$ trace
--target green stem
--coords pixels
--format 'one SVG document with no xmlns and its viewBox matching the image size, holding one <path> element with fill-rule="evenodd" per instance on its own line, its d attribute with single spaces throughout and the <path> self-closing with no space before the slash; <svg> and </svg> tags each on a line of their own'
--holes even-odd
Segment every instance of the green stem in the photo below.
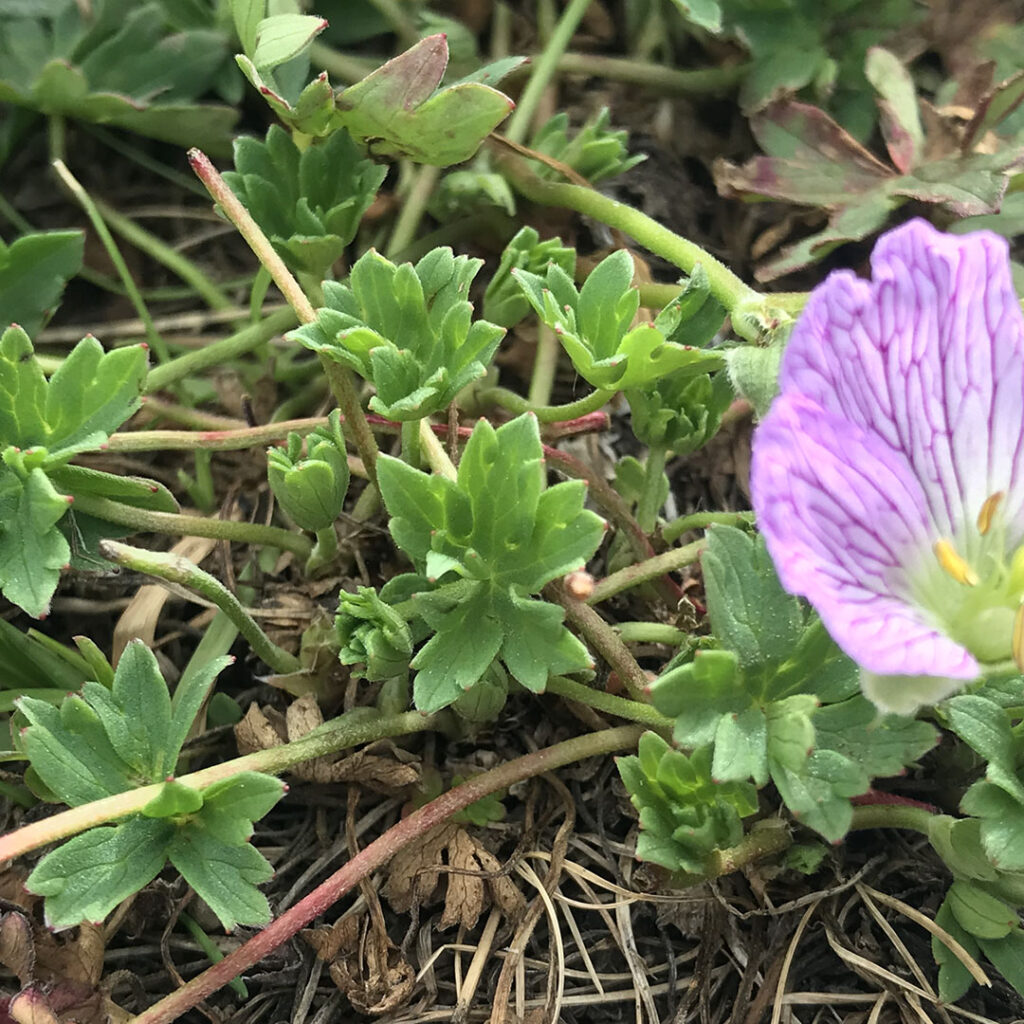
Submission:
<svg viewBox="0 0 1024 1024">
<path fill-rule="evenodd" d="M 659 93 L 693 96 L 718 95 L 729 92 L 745 77 L 751 65 L 747 63 L 717 68 L 681 70 L 645 61 L 591 54 L 569 52 L 562 55 L 558 63 L 558 70 L 565 73 L 599 77 L 657 89 Z"/>
<path fill-rule="evenodd" d="M 178 920 L 192 936 L 206 955 L 211 963 L 216 963 L 223 959 L 224 954 L 213 941 L 202 929 L 197 922 L 183 911 L 179 915 Z M 244 981 L 237 976 L 226 983 L 243 999 L 248 999 L 249 993 Z"/>
<path fill-rule="evenodd" d="M 689 634 L 683 630 L 667 624 L 652 622 L 640 622 L 617 622 L 614 627 L 624 641 L 628 643 L 654 643 L 680 646 L 689 639 Z"/>
<path fill-rule="evenodd" d="M 327 425 L 328 417 L 310 417 L 236 429 L 194 431 L 190 430 L 150 430 L 119 432 L 110 436 L 103 449 L 108 451 L 131 452 L 204 449 L 209 451 L 220 450 L 241 450 L 275 441 L 286 439 L 290 432 L 307 434 L 317 427 Z"/>
<path fill-rule="evenodd" d="M 259 323 L 249 326 L 226 338 L 171 360 L 151 370 L 144 383 L 144 392 L 150 393 L 164 389 L 181 379 L 219 365 L 242 356 L 267 343 L 274 337 L 297 324 L 295 314 L 289 309 L 279 309 Z"/>
<path fill-rule="evenodd" d="M 929 836 L 929 823 L 936 815 L 923 807 L 901 804 L 879 803 L 858 805 L 854 807 L 850 831 L 879 828 L 896 828 L 914 831 Z"/>
<path fill-rule="evenodd" d="M 567 621 L 575 627 L 616 673 L 634 701 L 643 703 L 649 680 L 646 674 L 615 630 L 590 606 L 570 596 L 561 583 L 553 583 L 544 588 L 545 594 L 565 608 Z"/>
<path fill-rule="evenodd" d="M 189 163 L 211 196 L 248 244 L 261 263 L 268 271 L 301 323 L 309 323 L 315 320 L 315 311 L 296 280 L 251 215 L 227 184 L 205 154 L 197 148 L 188 150 Z"/>
<path fill-rule="evenodd" d="M 532 202 L 574 210 L 624 232 L 652 252 L 666 259 L 690 275 L 699 264 L 707 275 L 711 294 L 731 313 L 735 333 L 749 341 L 757 341 L 761 333 L 776 325 L 766 308 L 766 298 L 745 283 L 722 263 L 699 246 L 669 230 L 650 217 L 591 188 L 573 184 L 547 181 L 534 174 L 526 160 L 504 149 L 499 152 L 498 167 L 515 189 Z"/>
<path fill-rule="evenodd" d="M 420 420 L 415 420 L 401 423 L 401 459 L 414 468 L 419 469 L 421 464 L 420 441 Z"/>
<path fill-rule="evenodd" d="M 671 543 L 684 533 L 695 530 L 704 529 L 715 524 L 729 525 L 738 527 L 751 526 L 754 521 L 754 514 L 750 512 L 699 512 L 686 515 L 676 519 L 662 528 L 662 537 L 666 542 Z"/>
<path fill-rule="evenodd" d="M 383 739 L 433 729 L 439 717 L 411 711 L 384 717 L 364 714 L 349 714 L 330 721 L 300 739 L 249 754 L 179 777 L 178 781 L 198 791 L 243 772 L 252 771 L 280 774 L 292 766 L 351 747 Z M 117 820 L 139 811 L 161 793 L 164 782 L 160 782 L 103 798 L 42 819 L 0 837 L 0 861 L 7 861 L 38 848 L 106 822 Z"/>
<path fill-rule="evenodd" d="M 67 167 L 59 158 L 52 163 L 56 173 L 85 212 L 119 274 L 127 294 L 145 328 L 147 340 L 160 363 L 166 363 L 170 357 L 166 343 L 156 328 L 145 302 L 120 252 L 95 203 Z"/>
<path fill-rule="evenodd" d="M 175 536 L 200 536 L 278 548 L 292 552 L 304 559 L 309 558 L 313 543 L 305 536 L 285 529 L 252 523 L 215 519 L 198 516 L 158 512 L 127 505 L 110 499 L 77 493 L 74 497 L 73 509 L 142 532 L 151 532 Z"/>
<path fill-rule="evenodd" d="M 528 403 L 535 408 L 542 408 L 548 405 L 554 385 L 561 346 L 554 331 L 544 323 L 539 326 L 537 345 L 528 395 Z"/>
<path fill-rule="evenodd" d="M 681 547 L 675 548 L 641 562 L 625 568 L 597 582 L 587 603 L 591 605 L 597 604 L 633 587 L 658 579 L 669 572 L 683 568 L 694 563 L 702 552 L 706 542 L 702 539 Z"/>
<path fill-rule="evenodd" d="M 363 849 L 320 885 L 250 940 L 222 960 L 133 1019 L 132 1024 L 170 1024 L 234 977 L 242 974 L 335 904 L 338 900 L 407 845 L 421 839 L 430 829 L 450 820 L 451 816 L 488 795 L 579 760 L 634 747 L 642 731 L 638 726 L 625 726 L 572 739 L 526 755 L 475 776 L 413 812 Z"/>
<path fill-rule="evenodd" d="M 335 526 L 333 524 L 316 532 L 316 542 L 306 566 L 306 571 L 312 573 L 333 562 L 337 556 L 339 548 Z"/>
<path fill-rule="evenodd" d="M 558 70 L 559 63 L 590 4 L 590 0 L 570 0 L 543 50 L 532 65 L 532 74 L 521 94 L 515 110 L 507 123 L 504 135 L 512 141 L 520 144 L 524 142 L 529 132 L 530 126 L 545 90 Z"/>
<path fill-rule="evenodd" d="M 355 377 L 349 369 L 321 354 L 320 360 L 332 392 L 336 399 L 345 421 L 352 433 L 354 442 L 362 460 L 368 478 L 376 490 L 377 486 L 376 464 L 379 453 L 378 446 L 362 409 Z"/>
<path fill-rule="evenodd" d="M 620 697 L 571 680 L 561 676 L 551 676 L 548 680 L 545 692 L 555 694 L 615 716 L 644 725 L 659 732 L 671 734 L 674 722 L 657 711 L 649 704 Z"/>
<path fill-rule="evenodd" d="M 434 431 L 428 417 L 418 421 L 419 440 L 420 450 L 433 472 L 452 480 L 457 480 L 457 471 L 447 452 Z"/>
<path fill-rule="evenodd" d="M 299 671 L 302 667 L 298 659 L 273 643 L 232 593 L 214 577 L 183 556 L 168 552 L 157 552 L 140 549 L 111 540 L 100 540 L 99 545 L 100 553 L 114 563 L 183 587 L 216 605 L 230 620 L 247 641 L 255 654 L 277 674 L 287 674 Z"/>
<path fill-rule="evenodd" d="M 210 280 L 202 269 L 150 232 L 101 201 L 95 200 L 97 209 L 107 224 L 124 239 L 163 265 L 188 285 L 213 309 L 234 309 L 234 303 Z"/>
<path fill-rule="evenodd" d="M 310 60 L 313 66 L 327 71 L 333 79 L 346 84 L 354 84 L 371 73 L 385 61 L 386 57 L 374 60 L 346 55 L 319 40 L 314 40 L 309 51 Z"/>
<path fill-rule="evenodd" d="M 789 827 L 784 820 L 776 818 L 757 822 L 735 847 L 713 851 L 708 860 L 706 871 L 706 879 L 719 877 L 736 871 L 752 863 L 783 852 L 792 845 L 792 835 Z"/>
<path fill-rule="evenodd" d="M 611 390 L 598 389 L 573 402 L 557 406 L 538 405 L 510 390 L 500 387 L 484 388 L 478 392 L 477 399 L 480 403 L 496 405 L 517 415 L 528 412 L 534 413 L 540 423 L 560 422 L 577 418 L 598 410 L 608 403 L 618 392 Z"/>
<path fill-rule="evenodd" d="M 644 468 L 644 479 L 636 514 L 637 522 L 646 533 L 652 534 L 656 528 L 658 515 L 662 505 L 661 489 L 669 446 L 663 444 L 651 444 Z"/>
</svg>

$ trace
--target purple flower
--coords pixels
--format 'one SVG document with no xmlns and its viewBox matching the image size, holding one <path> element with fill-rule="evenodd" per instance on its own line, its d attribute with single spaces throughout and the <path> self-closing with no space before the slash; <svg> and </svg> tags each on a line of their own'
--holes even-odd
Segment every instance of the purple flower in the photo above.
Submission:
<svg viewBox="0 0 1024 1024">
<path fill-rule="evenodd" d="M 861 666 L 863 692 L 884 710 L 908 713 L 948 696 L 982 674 L 984 666 L 1024 662 L 1024 317 L 1012 286 L 1006 241 L 988 231 L 953 237 L 918 219 L 880 237 L 871 259 L 872 281 L 835 271 L 812 294 L 784 352 L 779 395 L 754 435 L 751 488 L 758 521 L 785 588 L 811 601 L 839 646 Z"/>
</svg>

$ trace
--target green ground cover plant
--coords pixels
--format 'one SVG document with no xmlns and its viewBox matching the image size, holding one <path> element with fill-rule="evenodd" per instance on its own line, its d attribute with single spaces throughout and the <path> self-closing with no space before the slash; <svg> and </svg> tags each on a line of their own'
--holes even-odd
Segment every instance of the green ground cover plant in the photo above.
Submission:
<svg viewBox="0 0 1024 1024">
<path fill-rule="evenodd" d="M 922 912 L 852 881 L 866 906 L 886 899 L 926 932 L 932 958 L 879 994 L 900 1007 L 975 1008 L 1024 997 L 1024 338 L 1015 198 L 1024 182 L 1024 70 L 992 55 L 989 35 L 941 75 L 899 36 L 920 29 L 926 15 L 906 3 L 647 1 L 622 14 L 629 57 L 595 58 L 594 69 L 661 89 L 726 96 L 760 148 L 713 164 L 722 203 L 787 204 L 740 266 L 609 190 L 645 167 L 614 106 L 542 114 L 545 90 L 574 65 L 573 39 L 599 29 L 601 5 L 540 3 L 543 41 L 529 63 L 502 44 L 514 13 L 494 3 L 490 61 L 466 24 L 425 4 L 356 3 L 348 19 L 267 1 L 102 3 L 0 4 L 0 167 L 43 134 L 54 174 L 85 215 L 114 272 L 89 270 L 84 231 L 33 227 L 10 191 L 0 213 L 16 231 L 0 240 L 0 506 L 0 711 L 8 722 L 0 790 L 9 805 L 0 858 L 28 902 L 16 906 L 3 888 L 0 940 L 44 947 L 38 927 L 85 936 L 174 885 L 201 909 L 184 923 L 211 963 L 125 1011 L 92 979 L 90 1014 L 151 1024 L 181 1019 L 229 984 L 245 1004 L 245 975 L 301 932 L 355 1011 L 389 1019 L 411 1006 L 417 981 L 370 876 L 392 864 L 381 890 L 393 910 L 428 907 L 448 878 L 440 929 L 458 925 L 485 961 L 501 921 L 516 957 L 557 891 L 576 808 L 557 770 L 618 756 L 603 784 L 631 824 L 618 843 L 665 902 L 746 884 L 766 915 L 779 878 L 800 887 L 864 835 L 910 835 L 941 877 Z M 185 148 L 204 210 L 252 269 L 227 282 L 99 201 L 79 183 L 74 137 L 110 142 L 102 124 Z M 75 580 L 113 579 L 132 590 L 142 578 L 204 607 L 177 665 L 147 631 L 86 636 L 62 623 Z M 347 848 L 340 868 L 328 857 L 283 900 L 267 886 L 284 856 L 258 831 L 290 806 L 284 776 L 324 791 Z M 191 350 L 160 325 L 111 232 L 140 247 L 228 327 Z M 510 846 L 506 870 L 484 837 L 508 824 L 509 805 L 540 778 L 561 794 L 567 829 L 547 851 L 550 885 Z M 20 982 L 0 999 L 4 1020 L 77 1020 L 66 977 L 49 980 L 0 944 L 0 961 Z M 89 277 L 139 316 L 130 334 L 51 344 L 77 284 Z M 710 508 L 679 498 L 679 467 L 719 459 L 731 430 L 753 439 L 731 499 Z M 338 904 L 354 891 L 367 903 L 372 984 L 344 960 L 361 943 Z M 681 42 L 705 55 L 705 78 L 682 78 L 658 56 Z M 388 824 L 364 843 L 356 819 L 363 792 L 381 794 Z M 295 629 L 275 628 L 274 588 L 284 580 L 303 610 Z M 517 963 L 510 951 L 489 995 L 497 1021 L 505 1018 Z M 761 1000 L 782 998 L 806 915 Z M 369 61 L 357 44 L 384 37 L 398 54 Z M 562 988 L 545 992 L 542 1019 L 561 1019 Z M 801 292 L 754 287 L 800 271 Z M 699 1019 L 700 1008 L 672 995 L 674 1020 Z M 528 910 L 512 871 L 544 892 Z M 244 453 L 237 482 L 214 458 Z M 239 103 L 259 131 L 234 133 Z M 531 805 L 515 827 L 542 830 Z M 247 394 L 224 416 L 232 386 Z M 750 1002 L 753 974 L 733 996 Z"/>
</svg>

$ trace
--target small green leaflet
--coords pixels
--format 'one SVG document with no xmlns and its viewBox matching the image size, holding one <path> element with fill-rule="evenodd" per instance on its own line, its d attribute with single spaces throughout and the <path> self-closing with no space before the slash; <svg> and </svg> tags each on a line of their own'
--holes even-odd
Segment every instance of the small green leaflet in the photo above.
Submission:
<svg viewBox="0 0 1024 1024">
<path fill-rule="evenodd" d="M 415 596 L 416 608 L 434 634 L 413 660 L 415 702 L 422 711 L 448 706 L 480 679 L 496 657 L 520 683 L 538 692 L 544 689 L 549 674 L 590 669 L 591 660 L 582 644 L 564 628 L 561 608 L 532 598 L 548 582 L 582 566 L 598 547 L 604 532 L 603 520 L 583 508 L 584 487 L 576 480 L 545 488 L 539 432 L 535 417 L 525 414 L 495 430 L 487 421 L 478 421 L 460 462 L 457 481 L 423 473 L 384 455 L 377 464 L 381 491 L 391 517 L 390 529 L 396 542 L 437 585 Z"/>
<path fill-rule="evenodd" d="M 70 561 L 70 545 L 59 528 L 73 498 L 61 489 L 76 480 L 93 492 L 103 481 L 113 481 L 120 492 L 132 487 L 111 475 L 66 465 L 73 455 L 98 448 L 138 408 L 147 366 L 146 346 L 136 345 L 105 353 L 95 338 L 87 337 L 79 342 L 48 381 L 36 357 L 30 338 L 23 329 L 13 324 L 0 335 L 0 556 L 0 587 L 7 598 L 35 617 L 45 616 L 62 568 Z M 151 505 L 167 493 L 154 485 L 140 503 Z"/>
<path fill-rule="evenodd" d="M 595 387 L 609 389 L 642 389 L 670 373 L 684 370 L 695 375 L 723 367 L 722 354 L 699 347 L 709 339 L 707 332 L 708 321 L 701 311 L 717 308 L 717 326 L 710 331 L 712 337 L 724 318 L 724 312 L 709 295 L 706 277 L 697 270 L 679 298 L 668 306 L 654 322 L 632 326 L 639 307 L 639 293 L 632 283 L 634 272 L 633 259 L 627 250 L 620 250 L 606 257 L 593 269 L 578 292 L 569 274 L 556 262 L 549 263 L 543 276 L 520 267 L 509 270 L 541 320 L 554 330 L 578 372 Z"/>
<path fill-rule="evenodd" d="M 426 37 L 355 84 L 343 90 L 337 98 L 336 122 L 348 129 L 352 136 L 366 145 L 375 156 L 399 156 L 443 168 L 471 158 L 488 134 L 513 111 L 514 104 L 507 96 L 490 86 L 471 79 L 438 88 L 448 63 L 448 44 L 444 33 Z"/>
<path fill-rule="evenodd" d="M 38 331 L 47 315 L 56 307 L 66 284 L 81 268 L 84 245 L 84 233 L 80 231 L 56 231 L 24 235 L 9 246 L 0 241 L 0 325 L 18 324 L 31 336 Z"/>
<path fill-rule="evenodd" d="M 348 283 L 324 282 L 325 306 L 317 311 L 317 321 L 289 333 L 288 338 L 347 366 L 374 384 L 376 391 L 369 408 L 383 416 L 405 422 L 416 420 L 446 408 L 462 388 L 483 375 L 505 330 L 484 320 L 472 321 L 472 306 L 468 300 L 469 288 L 483 261 L 455 255 L 449 247 L 434 248 L 416 263 L 397 266 L 371 248 L 354 264 Z"/>
<path fill-rule="evenodd" d="M 243 135 L 234 140 L 234 171 L 224 173 L 224 178 L 292 269 L 323 279 L 354 237 L 364 214 L 375 197 L 388 169 L 367 159 L 345 130 L 334 131 L 326 140 L 315 140 L 301 152 L 284 129 L 274 124 L 263 142 Z"/>
</svg>

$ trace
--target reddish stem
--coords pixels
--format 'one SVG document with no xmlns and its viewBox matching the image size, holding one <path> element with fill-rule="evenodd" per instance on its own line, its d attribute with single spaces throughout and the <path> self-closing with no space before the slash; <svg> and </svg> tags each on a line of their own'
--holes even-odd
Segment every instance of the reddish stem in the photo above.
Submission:
<svg viewBox="0 0 1024 1024">
<path fill-rule="evenodd" d="M 442 795 L 400 821 L 262 931 L 232 953 L 133 1019 L 133 1024 L 169 1024 L 208 996 L 257 963 L 325 911 L 373 871 L 385 864 L 395 853 L 456 813 L 485 796 L 532 777 L 582 759 L 634 746 L 643 732 L 640 726 L 624 726 L 575 738 L 518 758 L 469 780 Z"/>
</svg>

